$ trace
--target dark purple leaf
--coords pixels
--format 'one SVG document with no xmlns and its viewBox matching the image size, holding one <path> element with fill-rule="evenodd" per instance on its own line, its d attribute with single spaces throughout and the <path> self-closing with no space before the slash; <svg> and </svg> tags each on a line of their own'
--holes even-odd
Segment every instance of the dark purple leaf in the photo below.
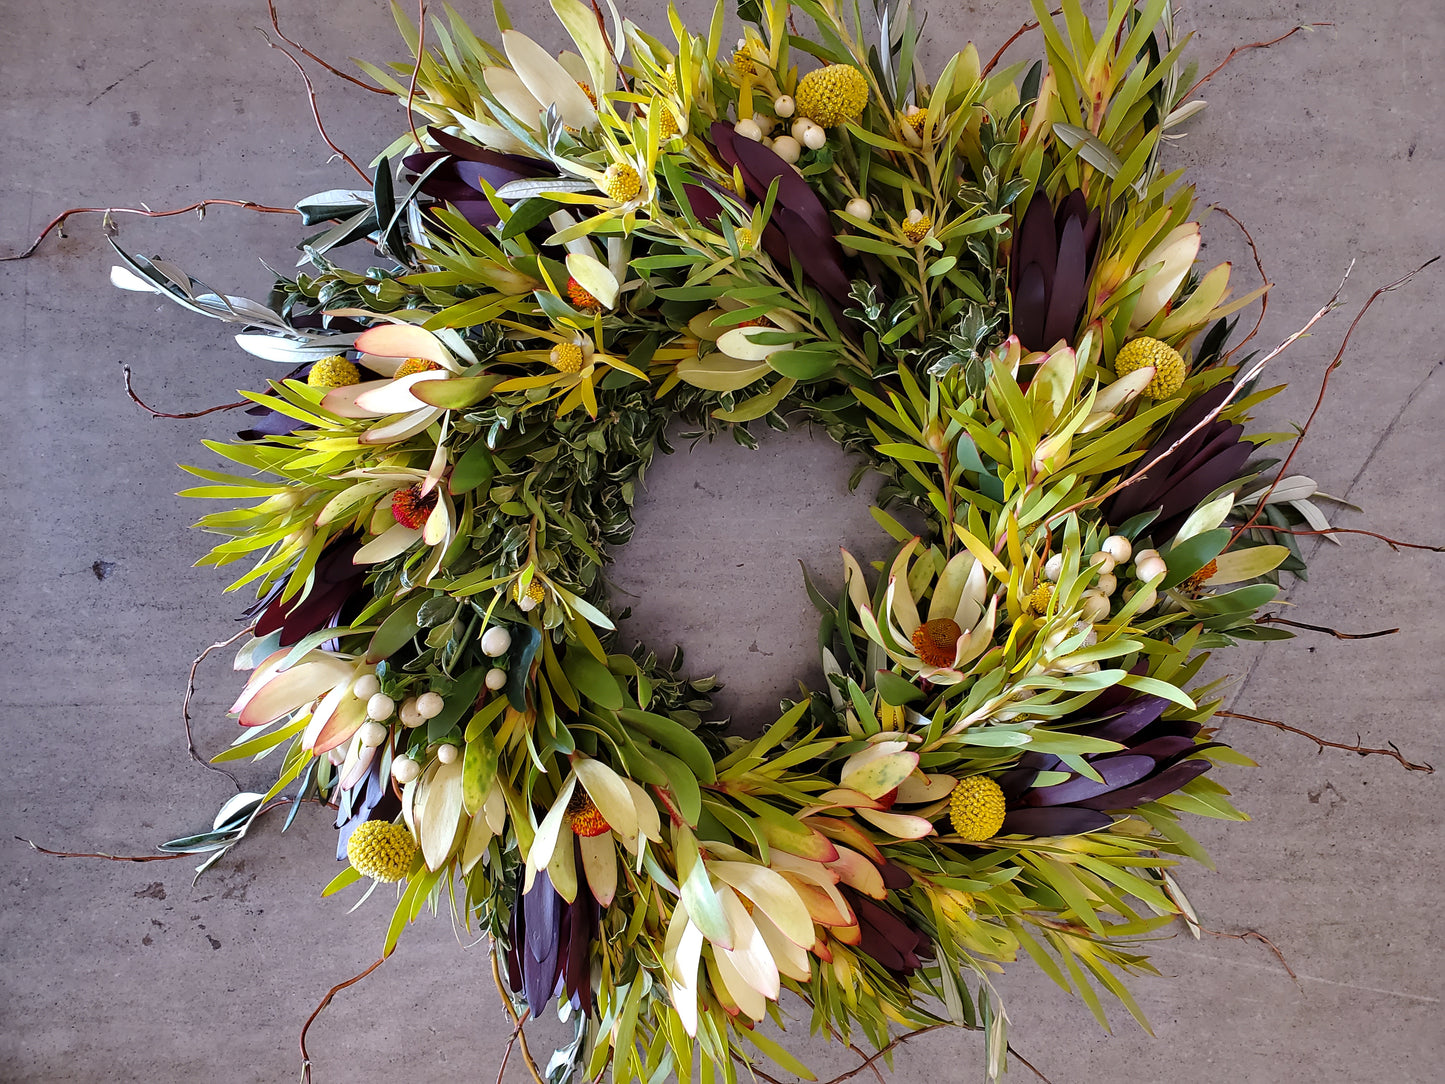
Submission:
<svg viewBox="0 0 1445 1084">
<path fill-rule="evenodd" d="M 995 780 L 1001 789 L 1007 802 L 1016 803 L 1030 787 L 1037 776 L 1037 770 L 1026 768 L 1016 768 L 999 774 Z"/>
<path fill-rule="evenodd" d="M 1124 743 L 1139 731 L 1159 718 L 1169 703 L 1165 698 L 1151 695 L 1142 695 L 1126 704 L 1120 713 L 1100 723 L 1085 728 L 1079 732 L 1089 736 Z"/>
<path fill-rule="evenodd" d="M 1140 783 L 1079 803 L 1089 809 L 1107 809 L 1120 810 L 1133 809 L 1146 802 L 1154 801 L 1179 789 L 1211 768 L 1210 762 L 1203 760 L 1185 760 L 1177 763 Z"/>
<path fill-rule="evenodd" d="M 1099 830 L 1111 824 L 1113 819 L 1106 814 L 1076 806 L 1052 806 L 1012 810 L 1005 817 L 999 835 L 1017 834 L 1038 837 L 1073 835 Z"/>
<path fill-rule="evenodd" d="M 1048 295 L 1044 272 L 1037 263 L 1030 263 L 1021 270 L 1019 286 L 1014 297 L 1014 331 L 1023 347 L 1028 350 L 1045 349 L 1044 333 L 1048 310 Z"/>
<path fill-rule="evenodd" d="M 1047 349 L 1060 340 L 1070 340 L 1077 326 L 1087 298 L 1088 258 L 1081 220 L 1069 217 L 1062 231 L 1059 241 L 1056 271 L 1050 294 L 1041 349 Z"/>
<path fill-rule="evenodd" d="M 555 890 L 545 871 L 540 871 L 535 878 L 532 889 L 521 897 L 523 945 L 520 953 L 525 997 L 534 1014 L 539 1012 L 556 991 L 561 964 L 560 953 L 560 940 L 566 907 L 565 901 Z"/>
<path fill-rule="evenodd" d="M 1058 235 L 1051 206 L 1047 197 L 1040 191 L 1036 191 L 1017 227 L 1017 240 L 1012 259 L 1012 291 L 1018 295 L 1023 271 L 1031 266 L 1036 266 L 1045 289 L 1053 281 L 1058 249 Z"/>
<path fill-rule="evenodd" d="M 1164 735 L 1131 747 L 1129 753 L 1152 758 L 1157 761 L 1165 761 L 1177 758 L 1180 754 L 1191 753 L 1201 747 L 1192 738 L 1181 735 Z"/>
<path fill-rule="evenodd" d="M 1071 804 L 1111 792 L 1139 781 L 1155 770 L 1155 761 L 1149 756 L 1120 755 L 1095 761 L 1092 765 L 1102 777 L 1102 782 L 1080 775 L 1057 785 L 1031 790 L 1025 798 L 1031 806 L 1057 806 Z"/>
<path fill-rule="evenodd" d="M 913 883 L 911 875 L 901 867 L 885 860 L 881 865 L 878 866 L 885 888 L 895 891 L 907 888 Z"/>
</svg>

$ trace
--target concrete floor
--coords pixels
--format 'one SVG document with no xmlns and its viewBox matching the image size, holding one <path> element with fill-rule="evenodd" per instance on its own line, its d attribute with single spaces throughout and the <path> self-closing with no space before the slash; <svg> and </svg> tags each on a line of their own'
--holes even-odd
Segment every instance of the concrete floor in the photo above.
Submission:
<svg viewBox="0 0 1445 1084">
<path fill-rule="evenodd" d="M 120 363 L 133 365 L 140 392 L 171 411 L 219 403 L 263 373 L 216 325 L 108 287 L 109 250 L 96 219 L 46 243 L 34 260 L 0 266 L 0 343 L 6 357 L 0 488 L 17 543 L 0 572 L 4 728 L 13 757 L 0 802 L 0 1078 L 9 1081 L 270 1081 L 295 1079 L 297 1030 L 323 992 L 375 959 L 389 909 L 379 897 L 354 915 L 317 893 L 333 872 L 328 818 L 309 810 L 284 837 L 276 824 L 193 888 L 186 862 L 141 865 L 40 857 L 11 836 L 62 849 L 130 854 L 204 825 L 232 788 L 187 760 L 178 711 L 190 658 L 237 627 L 217 574 L 187 567 L 207 547 L 184 527 L 198 512 L 172 496 L 184 481 L 168 464 L 201 459 L 197 440 L 229 430 L 224 416 L 188 423 L 149 420 L 122 395 Z M 1267 934 L 1290 964 L 1295 982 L 1262 944 L 1182 935 L 1154 946 L 1163 979 L 1136 984 L 1157 1039 L 1122 1021 L 1113 1037 L 1027 967 L 1005 975 L 1016 1046 L 1057 1084 L 1441 1081 L 1445 985 L 1437 926 L 1442 776 L 1409 775 L 1388 759 L 1316 753 L 1306 740 L 1238 722 L 1225 731 L 1260 767 L 1220 772 L 1254 823 L 1198 826 L 1219 867 L 1181 876 L 1208 927 Z M 1270 346 L 1306 320 L 1355 259 L 1351 303 L 1445 249 L 1441 0 L 1369 5 L 1347 0 L 1199 0 L 1186 11 L 1206 71 L 1234 45 L 1273 36 L 1306 18 L 1337 25 L 1240 58 L 1207 89 L 1211 106 L 1172 155 L 1192 168 L 1203 202 L 1222 202 L 1251 228 L 1276 287 L 1259 342 Z M 12 3 L 0 3 L 0 250 L 23 246 L 57 210 L 83 204 L 178 206 L 206 196 L 282 204 L 352 180 L 318 141 L 294 71 L 251 29 L 267 19 L 261 0 Z M 829 445 L 800 436 L 771 442 L 753 458 L 716 446 L 657 465 L 636 540 L 617 570 L 660 648 L 680 637 L 695 666 L 731 682 L 740 714 L 760 714 L 808 665 L 813 633 L 794 558 L 831 574 L 836 543 L 877 548 L 863 499 L 844 496 L 845 464 Z M 1400 626 L 1398 637 L 1348 642 L 1317 635 L 1230 657 L 1238 708 L 1445 765 L 1437 693 L 1445 639 L 1435 605 L 1445 559 L 1358 539 L 1316 549 L 1311 581 L 1290 590 L 1296 619 L 1358 631 Z M 1376 307 L 1361 325 L 1300 465 L 1328 490 L 1367 507 L 1341 521 L 1424 542 L 1445 539 L 1441 497 L 1445 274 L 1437 268 Z M 444 916 L 408 932 L 394 958 L 361 987 L 341 994 L 310 1035 L 318 1082 L 440 1081 L 493 1075 L 508 1035 L 481 946 L 459 947 Z M 244 294 L 265 290 L 263 257 L 284 266 L 296 235 L 291 220 L 221 209 L 208 218 L 121 222 L 128 247 L 167 255 L 217 287 Z M 385 5 L 369 0 L 282 5 L 287 31 L 327 57 L 398 55 Z M 1276 363 L 1293 387 L 1267 408 L 1266 429 L 1303 421 L 1350 317 L 1343 311 Z M 380 98 L 325 81 L 320 104 L 334 139 L 363 161 L 398 130 L 400 111 Z M 970 35 L 989 53 L 1025 18 L 1024 5 L 933 2 L 930 66 Z M 976 1036 L 936 1033 L 898 1053 L 894 1080 L 982 1079 Z M 209 663 L 195 708 L 197 745 L 214 752 L 233 736 L 223 712 L 239 683 L 222 663 Z M 1229 222 L 1214 220 L 1206 256 L 1235 259 L 1246 283 L 1249 256 Z M 850 1062 L 816 1043 L 806 1049 L 821 1074 L 841 1073 Z M 525 28 L 545 27 L 540 6 L 515 13 Z M 658 5 L 629 5 L 660 29 Z M 705 3 L 680 5 L 695 23 Z"/>
</svg>

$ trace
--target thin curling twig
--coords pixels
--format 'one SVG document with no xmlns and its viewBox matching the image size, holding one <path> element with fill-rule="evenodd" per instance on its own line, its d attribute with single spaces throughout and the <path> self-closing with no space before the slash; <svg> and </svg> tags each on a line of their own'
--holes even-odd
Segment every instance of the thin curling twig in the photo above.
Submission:
<svg viewBox="0 0 1445 1084">
<path fill-rule="evenodd" d="M 143 856 L 115 855 L 104 853 L 59 851 L 46 848 L 25 837 L 15 836 L 16 840 L 23 842 L 37 852 L 48 856 L 64 858 L 86 858 L 101 859 L 110 861 L 139 863 L 170 860 L 191 856 L 189 852 Z"/>
<path fill-rule="evenodd" d="M 271 26 L 279 38 L 336 76 L 372 93 L 390 95 L 390 91 L 381 87 L 375 87 L 335 67 L 299 43 L 285 35 L 279 28 L 278 17 L 274 0 L 267 0 Z"/>
<path fill-rule="evenodd" d="M 1290 966 L 1281 950 L 1267 937 L 1258 931 L 1251 929 L 1246 930 L 1241 933 L 1233 933 L 1212 930 L 1202 926 L 1197 927 L 1202 932 L 1218 938 L 1235 939 L 1244 941 L 1251 940 L 1256 940 L 1268 947 L 1280 964 L 1296 985 L 1300 985 L 1298 977 Z"/>
<path fill-rule="evenodd" d="M 1299 25 L 1271 40 L 1251 43 L 1235 47 L 1222 62 L 1195 83 L 1180 99 L 1182 101 L 1190 97 L 1201 87 L 1221 71 L 1240 53 L 1257 48 L 1267 48 L 1281 42 L 1299 32 L 1317 28 L 1335 26 L 1333 22 L 1316 22 Z"/>
<path fill-rule="evenodd" d="M 514 1024 L 513 1040 L 517 1042 L 525 1062 L 535 1084 L 547 1084 L 540 1069 L 530 1051 L 523 1028 L 525 1017 L 517 1013 L 513 1007 L 501 977 L 495 943 L 491 952 L 491 965 L 492 975 L 503 1007 Z M 512 1046 L 509 1040 L 508 1052 Z"/>
<path fill-rule="evenodd" d="M 1007 49 L 1029 31 L 1039 28 L 1041 24 L 1036 21 L 1030 21 L 1021 26 L 1014 34 L 1010 36 L 991 58 L 981 71 L 981 76 L 986 77 L 998 63 Z M 1049 14 L 1054 15 L 1060 14 L 1062 9 L 1056 9 Z"/>
<path fill-rule="evenodd" d="M 1269 487 L 1257 500 L 1255 511 L 1243 525 L 1234 529 L 1230 539 L 1230 546 L 1255 525 L 1264 511 L 1270 497 L 1288 472 L 1292 462 L 1323 405 L 1332 374 L 1341 366 L 1354 331 L 1378 298 L 1407 284 L 1417 275 L 1442 257 L 1436 256 L 1402 277 L 1375 290 L 1356 314 L 1348 328 L 1337 351 L 1326 368 L 1315 404 Z M 1251 373 L 1257 372 L 1261 365 L 1251 366 Z M 1241 383 L 1248 383 L 1248 377 Z"/>
<path fill-rule="evenodd" d="M 1269 726 L 1305 737 L 1316 743 L 1321 752 L 1327 747 L 1355 753 L 1360 756 L 1379 755 L 1393 758 L 1409 771 L 1433 774 L 1434 767 L 1427 763 L 1417 763 L 1407 760 L 1391 742 L 1387 748 L 1364 747 L 1359 739 L 1352 745 L 1325 739 L 1305 730 L 1279 721 L 1219 709 L 1214 714 L 1219 717 L 1238 719 Z"/>
<path fill-rule="evenodd" d="M 1376 638 L 1400 633 L 1399 627 L 1360 634 L 1345 633 L 1329 627 L 1293 621 L 1271 614 L 1267 614 L 1258 619 L 1257 624 L 1274 624 L 1327 634 L 1341 640 L 1356 640 Z"/>
<path fill-rule="evenodd" d="M 140 399 L 133 389 L 132 382 L 132 371 L 129 365 L 123 366 L 125 390 L 130 399 L 155 418 L 176 419 L 192 419 L 202 417 L 212 413 L 230 410 L 252 405 L 250 401 L 246 400 L 214 406 L 197 411 L 176 413 L 158 411 Z"/>
<path fill-rule="evenodd" d="M 17 261 L 31 257 L 50 233 L 58 229 L 64 237 L 63 226 L 70 217 L 81 214 L 100 213 L 108 217 L 113 214 L 131 214 L 154 218 L 168 217 L 194 212 L 202 213 L 206 207 L 218 205 L 239 207 L 260 213 L 296 215 L 301 213 L 294 208 L 270 206 L 244 200 L 218 199 L 204 199 L 181 208 L 163 211 L 154 211 L 144 207 L 81 207 L 71 208 L 55 216 L 28 247 L 21 252 L 0 257 L 0 262 Z"/>
<path fill-rule="evenodd" d="M 242 637 L 252 633 L 254 625 L 245 628 L 228 639 L 214 643 L 206 648 L 194 659 L 189 672 L 187 687 L 183 700 L 182 709 L 183 721 L 189 754 L 192 759 L 207 769 L 224 775 L 234 783 L 239 792 L 242 788 L 241 783 L 232 772 L 200 757 L 195 747 L 191 728 L 190 703 L 195 692 L 196 676 L 199 665 L 214 651 L 227 647 Z"/>
<path fill-rule="evenodd" d="M 1230 359 L 1255 337 L 1264 321 L 1269 299 L 1269 291 L 1272 287 L 1264 270 L 1258 249 L 1250 232 L 1239 219 L 1226 208 L 1219 204 L 1215 204 L 1210 207 L 1222 214 L 1233 222 L 1240 230 L 1249 246 L 1256 267 L 1264 288 L 1260 298 L 1261 306 L 1256 323 L 1247 336 L 1225 355 L 1225 360 Z"/>
<path fill-rule="evenodd" d="M 260 32 L 268 47 L 281 52 L 293 65 L 300 75 L 305 85 L 311 110 L 318 130 L 324 142 L 330 147 L 332 151 L 353 168 L 370 187 L 373 183 L 372 178 L 345 152 L 333 142 L 326 130 L 320 114 L 314 86 L 308 74 L 300 62 L 288 51 L 275 43 L 265 31 Z"/>
<path fill-rule="evenodd" d="M 412 71 L 405 105 L 408 124 L 418 152 L 425 149 L 419 137 L 415 123 L 413 107 L 420 70 L 425 55 L 426 41 L 426 0 L 418 0 L 418 39 L 416 61 Z"/>
<path fill-rule="evenodd" d="M 1299 536 L 1312 536 L 1342 534 L 1349 534 L 1367 536 L 1383 542 L 1397 552 L 1401 549 L 1414 549 L 1432 552 L 1445 552 L 1445 545 L 1412 543 L 1396 539 L 1377 532 L 1361 529 L 1331 527 L 1323 530 L 1282 528 L 1271 525 L 1265 528 L 1271 532 Z"/>
<path fill-rule="evenodd" d="M 312 1084 L 311 1062 L 306 1043 L 306 1037 L 310 1027 L 321 1013 L 330 1003 L 337 993 L 367 977 L 385 962 L 388 957 L 382 956 L 362 972 L 332 987 L 307 1019 L 300 1032 L 299 1043 L 302 1059 L 301 1084 Z"/>
</svg>

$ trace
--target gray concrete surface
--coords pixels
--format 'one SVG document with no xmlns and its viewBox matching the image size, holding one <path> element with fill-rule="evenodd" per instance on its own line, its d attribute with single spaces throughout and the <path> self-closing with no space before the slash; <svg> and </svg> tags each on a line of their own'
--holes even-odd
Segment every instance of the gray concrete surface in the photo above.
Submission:
<svg viewBox="0 0 1445 1084">
<path fill-rule="evenodd" d="M 126 854 L 205 824 L 231 787 L 187 760 L 177 710 L 191 656 L 236 627 L 220 575 L 187 567 L 206 545 L 184 528 L 197 512 L 172 496 L 184 480 L 169 464 L 199 459 L 198 438 L 227 432 L 224 417 L 183 424 L 147 419 L 121 394 L 121 362 L 133 365 L 141 392 L 173 411 L 222 402 L 259 372 L 216 325 L 107 286 L 110 257 L 97 221 L 80 222 L 27 263 L 0 265 L 0 332 L 6 375 L 0 485 L 12 540 L 0 576 L 6 766 L 0 806 L 0 1079 L 14 1082 L 295 1080 L 295 1033 L 324 990 L 374 960 L 389 909 L 378 898 L 354 915 L 317 893 L 333 871 L 327 818 L 307 811 L 284 837 L 273 826 L 194 888 L 186 863 L 130 864 L 40 857 L 11 836 L 56 848 Z M 1439 936 L 1441 776 L 1408 775 L 1390 760 L 1316 753 L 1309 741 L 1239 722 L 1225 731 L 1260 767 L 1220 772 L 1254 822 L 1198 826 L 1219 867 L 1182 876 L 1208 927 L 1263 932 L 1280 948 L 1296 979 L 1259 943 L 1177 936 L 1152 946 L 1164 977 L 1135 986 L 1157 1039 L 1120 1017 L 1114 1036 L 1025 966 L 1004 975 L 1016 1046 L 1057 1084 L 1445 1080 Z M 1441 76 L 1445 21 L 1439 1 L 1220 0 L 1189 5 L 1195 55 L 1207 69 L 1237 44 L 1274 36 L 1301 19 L 1337 25 L 1240 58 L 1207 91 L 1211 107 L 1172 154 L 1193 169 L 1203 202 L 1222 202 L 1251 228 L 1276 287 L 1259 342 L 1270 346 L 1303 322 L 1355 259 L 1351 302 L 1445 248 Z M 86 2 L 0 3 L 0 250 L 24 245 L 58 209 L 84 204 L 175 206 L 213 195 L 281 204 L 350 179 L 317 139 L 294 72 L 252 29 L 266 18 L 261 0 Z M 876 547 L 863 500 L 843 497 L 845 465 L 825 442 L 774 441 L 752 458 L 718 447 L 660 464 L 619 581 L 647 594 L 638 616 L 733 686 L 741 712 L 760 711 L 807 665 L 813 634 L 793 557 L 828 572 L 837 541 Z M 1238 708 L 1445 765 L 1440 710 L 1442 558 L 1358 540 L 1317 548 L 1311 581 L 1290 591 L 1297 619 L 1357 631 L 1400 626 L 1398 637 L 1349 642 L 1316 636 L 1230 657 Z M 1441 492 L 1445 273 L 1436 269 L 1368 315 L 1333 385 L 1302 464 L 1327 490 L 1367 506 L 1342 521 L 1421 541 L 1445 539 Z M 320 1082 L 490 1080 L 508 1037 L 480 946 L 459 946 L 444 915 L 409 932 L 394 958 L 362 986 L 341 994 L 310 1036 Z M 295 236 L 291 221 L 220 209 L 207 218 L 122 222 L 127 245 L 168 255 L 216 286 L 246 294 L 266 287 L 260 257 L 285 263 Z M 371 0 L 282 5 L 288 30 L 327 57 L 398 55 L 385 6 Z M 1303 420 L 1350 316 L 1340 312 L 1275 366 L 1293 385 L 1264 411 L 1268 429 Z M 336 141 L 362 159 L 393 136 L 401 114 L 382 99 L 320 81 L 322 111 Z M 934 2 L 930 62 L 970 35 L 990 52 L 1024 19 L 1023 5 Z M 893 1080 L 981 1080 L 976 1037 L 937 1033 L 899 1052 Z M 239 682 L 221 663 L 209 663 L 196 705 L 196 742 L 214 751 L 233 735 L 223 712 Z M 1233 258 L 1248 282 L 1248 255 L 1228 221 L 1209 225 L 1207 255 Z M 819 1072 L 843 1072 L 848 1060 L 809 1042 Z M 526 28 L 545 27 L 541 4 L 517 16 Z M 627 5 L 660 28 L 658 4 Z"/>
</svg>

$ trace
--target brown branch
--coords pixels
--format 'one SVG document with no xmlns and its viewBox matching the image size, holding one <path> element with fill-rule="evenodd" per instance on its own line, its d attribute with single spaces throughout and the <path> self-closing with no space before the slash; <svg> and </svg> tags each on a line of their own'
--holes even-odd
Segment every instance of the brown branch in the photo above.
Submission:
<svg viewBox="0 0 1445 1084">
<path fill-rule="evenodd" d="M 525 1062 L 535 1084 L 547 1084 L 528 1046 L 523 1025 L 530 1008 L 523 1014 L 519 1015 L 513 1007 L 510 997 L 502 981 L 497 953 L 497 947 L 494 942 L 491 949 L 491 968 L 494 982 L 504 1009 L 513 1022 L 514 1030 L 512 1038 L 508 1044 L 508 1055 L 513 1041 L 518 1043 Z M 502 1077 L 499 1070 L 498 1081 Z M 503 1066 L 506 1058 L 504 1054 Z"/>
<path fill-rule="evenodd" d="M 192 419 L 202 417 L 215 412 L 231 410 L 251 405 L 250 399 L 211 407 L 199 411 L 176 413 L 158 411 L 147 404 L 134 392 L 132 384 L 132 371 L 129 365 L 123 366 L 125 390 L 130 399 L 155 418 L 180 419 Z"/>
<path fill-rule="evenodd" d="M 1354 634 L 1344 633 L 1333 628 L 1288 620 L 1273 614 L 1268 614 L 1257 619 L 1257 624 L 1274 624 L 1328 634 L 1339 640 L 1358 640 L 1376 638 L 1400 633 L 1399 627 L 1362 634 Z"/>
<path fill-rule="evenodd" d="M 312 113 L 319 133 L 331 150 L 353 168 L 369 186 L 373 184 L 373 180 L 351 157 L 332 141 L 324 126 L 320 113 L 315 91 L 311 79 L 302 65 L 290 52 L 275 43 L 265 31 L 260 31 L 268 47 L 281 52 L 293 65 L 300 75 L 305 85 Z"/>
<path fill-rule="evenodd" d="M 1414 549 L 1432 552 L 1445 552 L 1445 545 L 1420 544 L 1407 542 L 1392 538 L 1380 533 L 1367 530 L 1332 527 L 1324 530 L 1281 528 L 1271 524 L 1258 528 L 1281 534 L 1304 536 L 1343 534 L 1363 535 L 1385 542 L 1391 549 L 1397 552 L 1401 549 Z"/>
<path fill-rule="evenodd" d="M 418 41 L 415 64 L 412 71 L 405 106 L 409 127 L 418 151 L 426 150 L 417 133 L 413 111 L 413 102 L 415 97 L 420 70 L 425 56 L 426 40 L 426 0 L 418 0 Z"/>
<path fill-rule="evenodd" d="M 312 1084 L 311 1063 L 306 1044 L 306 1037 L 310 1027 L 320 1014 L 330 1003 L 334 996 L 342 990 L 360 981 L 368 976 L 384 963 L 387 957 L 382 956 L 362 972 L 332 987 L 307 1019 L 300 1032 L 299 1042 L 302 1059 L 302 1084 Z"/>
<path fill-rule="evenodd" d="M 144 856 L 127 856 L 102 853 L 72 852 L 52 850 L 38 845 L 28 838 L 15 836 L 16 840 L 23 842 L 39 853 L 49 856 L 64 858 L 85 858 L 102 859 L 112 861 L 136 863 L 171 860 L 190 856 L 190 852 Z"/>
<path fill-rule="evenodd" d="M 28 248 L 21 252 L 0 257 L 0 262 L 16 261 L 26 259 L 33 255 L 47 236 L 59 228 L 61 237 L 65 236 L 63 226 L 67 219 L 77 214 L 101 213 L 107 216 L 118 213 L 132 214 L 154 218 L 170 217 L 195 211 L 201 214 L 207 206 L 218 205 L 239 207 L 260 213 L 300 215 L 295 208 L 274 207 L 245 200 L 215 199 L 205 199 L 181 208 L 164 211 L 154 211 L 147 208 L 117 207 L 78 207 L 69 209 L 54 217 L 45 227 Z"/>
<path fill-rule="evenodd" d="M 590 0 L 605 45 L 613 62 L 625 92 L 631 90 L 626 74 L 617 57 L 616 50 L 607 31 L 604 17 L 597 0 Z M 602 95 L 602 87 L 595 88 L 600 103 Z"/>
<path fill-rule="evenodd" d="M 1279 43 L 1299 32 L 1319 27 L 1330 27 L 1336 25 L 1331 22 L 1317 22 L 1300 25 L 1277 37 L 1268 41 L 1261 41 L 1235 47 L 1222 62 L 1195 83 L 1180 99 L 1180 102 L 1190 97 L 1201 87 L 1221 71 L 1240 53 L 1257 48 L 1266 48 Z"/>
<path fill-rule="evenodd" d="M 984 67 L 981 72 L 981 76 L 987 76 L 998 63 L 1007 49 L 1024 35 L 1030 31 L 1038 28 L 1041 24 L 1035 20 L 1025 23 L 1012 35 L 1003 44 Z M 1050 14 L 1058 14 L 1057 10 Z"/>
<path fill-rule="evenodd" d="M 274 0 L 267 0 L 271 26 L 280 39 L 320 65 L 336 76 L 372 93 L 390 95 L 390 91 L 384 88 L 373 86 L 349 74 L 338 69 L 299 43 L 286 36 L 280 29 Z"/>
<path fill-rule="evenodd" d="M 189 756 L 195 761 L 209 770 L 225 775 L 236 785 L 238 791 L 242 789 L 240 782 L 233 773 L 226 769 L 201 758 L 195 748 L 191 727 L 190 704 L 195 691 L 197 668 L 212 652 L 228 646 L 242 637 L 252 633 L 254 625 L 245 628 L 227 640 L 214 643 L 201 652 L 193 661 L 189 673 L 187 686 L 182 705 L 183 720 Z M 127 367 L 127 379 L 130 371 Z"/>
<path fill-rule="evenodd" d="M 1233 222 L 1239 228 L 1250 248 L 1255 265 L 1264 287 L 1260 300 L 1261 306 L 1256 323 L 1247 336 L 1236 345 L 1225 357 L 1226 361 L 1230 359 L 1255 337 L 1261 327 L 1266 315 L 1269 297 L 1269 291 L 1272 286 L 1264 270 L 1258 249 L 1250 232 L 1244 224 L 1226 208 L 1219 204 L 1215 204 L 1210 207 L 1222 214 Z"/>
<path fill-rule="evenodd" d="M 1220 717 L 1237 719 L 1269 726 L 1305 737 L 1316 743 L 1322 753 L 1325 748 L 1332 748 L 1355 753 L 1360 756 L 1379 755 L 1393 758 L 1408 770 L 1430 774 L 1434 772 L 1433 766 L 1427 763 L 1415 763 L 1406 759 L 1391 742 L 1388 748 L 1364 747 L 1358 737 L 1356 744 L 1350 745 L 1322 738 L 1310 732 L 1279 721 L 1218 709 L 1214 714 Z"/>
<path fill-rule="evenodd" d="M 1200 926 L 1196 926 L 1200 931 L 1215 937 L 1242 940 L 1256 940 L 1267 946 L 1275 956 L 1280 964 L 1296 985 L 1300 985 L 1296 974 L 1289 965 L 1282 951 L 1267 937 L 1258 931 L 1250 929 L 1240 933 L 1231 933 L 1213 930 Z"/>
<path fill-rule="evenodd" d="M 1436 256 L 1402 277 L 1375 290 L 1356 314 L 1349 326 L 1336 353 L 1326 368 L 1315 404 L 1269 487 L 1257 500 L 1255 511 L 1243 526 L 1235 528 L 1227 545 L 1226 550 L 1244 533 L 1253 527 L 1263 513 L 1270 497 L 1288 472 L 1294 458 L 1322 407 L 1332 375 L 1341 365 L 1354 331 L 1378 298 L 1403 286 L 1441 257 Z M 1261 365 L 1251 366 L 1251 372 L 1257 372 Z"/>
</svg>

